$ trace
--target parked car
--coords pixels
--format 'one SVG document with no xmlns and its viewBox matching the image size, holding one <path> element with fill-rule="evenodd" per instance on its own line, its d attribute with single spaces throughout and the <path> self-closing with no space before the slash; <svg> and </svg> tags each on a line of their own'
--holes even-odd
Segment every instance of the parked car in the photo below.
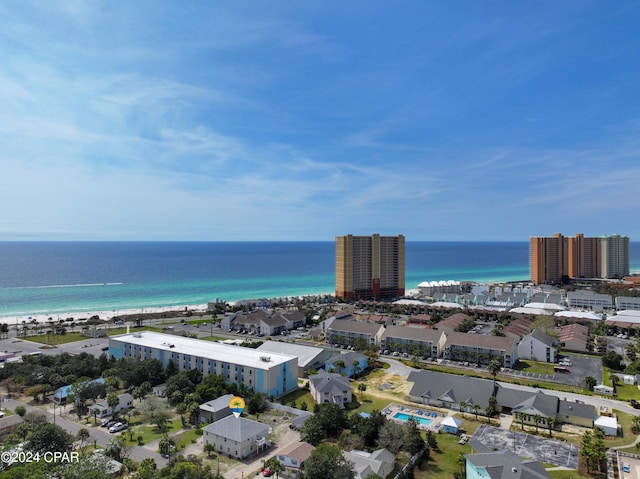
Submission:
<svg viewBox="0 0 640 479">
<path fill-rule="evenodd" d="M 273 474 L 272 473 L 269 468 L 265 468 L 262 472 L 262 475 L 265 477 L 269 477 Z"/>
<path fill-rule="evenodd" d="M 634 399 L 632 399 L 631 398 L 630 403 L 634 409 L 640 409 L 640 402 Z"/>
<path fill-rule="evenodd" d="M 104 419 L 101 424 L 101 427 L 109 427 L 117 423 L 117 421 L 109 418 L 105 419 Z"/>
<path fill-rule="evenodd" d="M 109 428 L 109 432 L 112 433 L 118 432 L 123 430 L 127 428 L 128 427 L 126 423 L 118 422 L 117 423 L 113 425 Z"/>
</svg>

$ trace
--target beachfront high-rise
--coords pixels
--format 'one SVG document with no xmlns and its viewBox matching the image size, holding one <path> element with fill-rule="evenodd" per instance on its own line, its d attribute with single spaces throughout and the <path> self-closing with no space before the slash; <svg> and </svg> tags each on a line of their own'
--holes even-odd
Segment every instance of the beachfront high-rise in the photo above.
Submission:
<svg viewBox="0 0 640 479">
<path fill-rule="evenodd" d="M 336 237 L 336 297 L 355 299 L 385 299 L 403 296 L 405 292 L 405 239 L 403 235 L 391 236 L 382 236 L 377 233 L 370 236 L 359 236 L 349 235 Z"/>
<path fill-rule="evenodd" d="M 574 237 L 565 237 L 557 232 L 553 237 L 530 237 L 530 280 L 536 284 L 552 284 L 559 283 L 563 277 L 582 278 L 601 278 L 610 279 L 621 278 L 629 273 L 629 237 L 618 235 L 598 237 L 586 237 L 582 234 L 578 234 Z"/>
<path fill-rule="evenodd" d="M 630 269 L 629 244 L 629 237 L 620 235 L 603 236 L 600 240 L 602 261 L 602 277 L 607 278 L 622 278 L 627 275 L 629 275 Z"/>
</svg>

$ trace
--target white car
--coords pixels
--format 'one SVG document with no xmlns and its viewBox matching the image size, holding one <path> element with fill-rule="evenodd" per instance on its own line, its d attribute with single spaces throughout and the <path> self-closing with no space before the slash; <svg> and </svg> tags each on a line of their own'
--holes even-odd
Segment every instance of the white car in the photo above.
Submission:
<svg viewBox="0 0 640 479">
<path fill-rule="evenodd" d="M 109 427 L 109 432 L 112 433 L 118 432 L 123 430 L 127 428 L 127 424 L 119 422 Z"/>
</svg>

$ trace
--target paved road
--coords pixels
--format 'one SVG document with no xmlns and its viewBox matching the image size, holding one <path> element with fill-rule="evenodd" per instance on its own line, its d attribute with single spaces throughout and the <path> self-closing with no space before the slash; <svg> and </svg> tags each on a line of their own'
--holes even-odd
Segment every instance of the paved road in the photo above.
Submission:
<svg viewBox="0 0 640 479">
<path fill-rule="evenodd" d="M 85 428 L 89 431 L 90 437 L 86 443 L 94 443 L 99 446 L 104 447 L 115 436 L 99 426 L 94 426 L 92 420 L 90 424 L 78 423 L 67 418 L 67 414 L 64 412 L 60 415 L 61 412 L 59 406 L 55 410 L 55 417 L 52 413 L 53 409 L 44 410 L 12 399 L 3 399 L 3 406 L 14 411 L 16 406 L 21 405 L 25 406 L 28 412 L 32 411 L 46 414 L 49 421 L 61 426 L 69 433 L 75 436 L 81 428 Z M 168 460 L 164 458 L 158 453 L 143 446 L 133 446 L 130 451 L 129 457 L 135 461 L 139 462 L 146 458 L 153 458 L 160 469 L 167 464 Z"/>
</svg>

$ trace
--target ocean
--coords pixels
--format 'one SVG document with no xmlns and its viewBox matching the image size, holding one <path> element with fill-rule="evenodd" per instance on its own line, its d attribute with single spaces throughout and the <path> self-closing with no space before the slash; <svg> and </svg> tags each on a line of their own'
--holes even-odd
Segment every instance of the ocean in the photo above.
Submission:
<svg viewBox="0 0 640 479">
<path fill-rule="evenodd" d="M 310 294 L 333 293 L 335 286 L 335 243 L 331 242 L 0 242 L 0 317 L 13 317 L 60 314 L 70 312 L 113 311 L 115 315 L 119 310 L 203 304 L 217 299 L 230 302 L 246 299 L 283 297 Z M 528 242 L 408 242 L 406 246 L 406 289 L 414 289 L 421 281 L 442 280 L 472 280 L 482 282 L 527 280 L 529 276 L 528 255 Z M 631 243 L 631 271 L 640 271 L 640 243 Z"/>
</svg>

